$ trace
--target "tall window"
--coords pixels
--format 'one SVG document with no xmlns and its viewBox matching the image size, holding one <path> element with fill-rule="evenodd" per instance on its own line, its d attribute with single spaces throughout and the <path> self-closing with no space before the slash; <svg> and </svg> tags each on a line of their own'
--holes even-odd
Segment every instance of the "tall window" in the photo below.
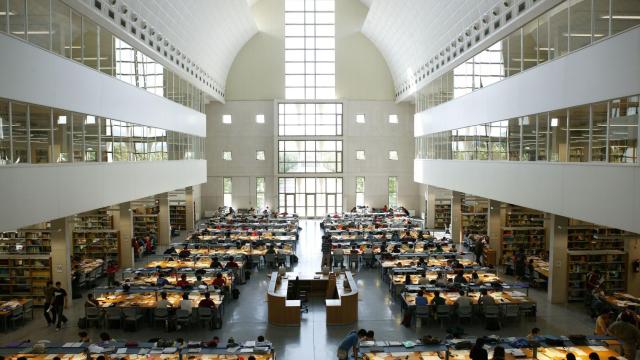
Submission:
<svg viewBox="0 0 640 360">
<path fill-rule="evenodd" d="M 453 71 L 454 78 L 453 81 L 453 97 L 456 98 L 471 92 L 475 90 L 502 80 L 504 77 L 505 66 L 502 42 L 498 42 L 457 67 Z"/>
<path fill-rule="evenodd" d="M 223 206 L 230 207 L 232 206 L 232 178 L 230 177 L 224 177 L 223 180 Z"/>
<path fill-rule="evenodd" d="M 389 207 L 394 207 L 398 206 L 398 188 L 397 177 L 393 176 L 388 178 L 388 197 Z"/>
<path fill-rule="evenodd" d="M 335 0 L 285 0 L 285 95 L 287 99 L 303 99 L 307 100 L 335 98 Z"/>
<path fill-rule="evenodd" d="M 295 213 L 303 217 L 320 217 L 330 213 L 338 213 L 342 212 L 342 197 L 343 193 L 342 182 L 342 178 L 331 177 L 327 178 L 317 177 L 307 177 L 303 178 L 297 177 L 282 177 L 278 179 L 279 209 L 280 212 L 287 212 L 291 214 Z"/>
<path fill-rule="evenodd" d="M 115 43 L 116 77 L 117 78 L 135 86 L 146 89 L 148 91 L 157 95 L 163 96 L 164 91 L 163 87 L 164 75 L 164 70 L 163 66 L 125 42 L 116 38 Z"/>
<path fill-rule="evenodd" d="M 263 177 L 257 177 L 256 180 L 256 207 L 257 209 L 261 209 L 265 207 L 266 206 L 265 185 L 265 178 Z"/>
<path fill-rule="evenodd" d="M 361 176 L 357 176 L 356 179 L 356 206 L 364 206 L 365 204 L 364 196 L 365 188 L 365 178 Z"/>
<path fill-rule="evenodd" d="M 338 173 L 342 172 L 342 141 L 287 141 L 279 140 L 279 173 Z"/>
<path fill-rule="evenodd" d="M 342 103 L 280 103 L 278 107 L 278 136 L 342 136 Z"/>
</svg>

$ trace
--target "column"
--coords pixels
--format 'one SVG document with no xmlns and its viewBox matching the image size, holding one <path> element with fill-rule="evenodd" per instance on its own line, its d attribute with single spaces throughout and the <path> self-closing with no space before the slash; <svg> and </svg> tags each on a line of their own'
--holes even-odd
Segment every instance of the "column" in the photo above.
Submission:
<svg viewBox="0 0 640 360">
<path fill-rule="evenodd" d="M 133 213 L 131 209 L 131 202 L 120 203 L 113 216 L 114 222 L 114 227 L 119 230 L 120 234 L 119 233 L 120 244 L 119 248 L 120 254 L 119 261 L 119 265 L 121 269 L 134 267 L 134 253 L 132 245 L 133 231 Z"/>
<path fill-rule="evenodd" d="M 551 214 L 545 215 L 550 219 L 547 221 L 550 240 L 549 271 L 548 299 L 551 303 L 558 304 L 562 304 L 567 302 L 568 260 L 568 218 Z"/>
<path fill-rule="evenodd" d="M 490 248 L 496 251 L 496 263 L 499 264 L 501 263 L 502 250 L 502 232 L 501 230 L 502 226 L 501 205 L 502 203 L 498 201 L 489 199 L 488 220 L 488 232 Z"/>
<path fill-rule="evenodd" d="M 462 243 L 461 245 L 462 237 L 462 211 L 461 207 L 462 203 L 462 197 L 463 193 L 459 192 L 453 191 L 452 195 L 451 208 L 451 234 L 453 243 L 458 244 L 458 248 L 462 249 Z"/>
<path fill-rule="evenodd" d="M 72 281 L 72 270 L 71 266 L 72 246 L 73 217 L 67 217 L 54 220 L 51 223 L 51 248 L 52 270 L 52 280 L 54 284 L 59 281 L 62 285 L 62 288 L 66 290 L 68 294 L 68 300 L 71 301 Z"/>
<path fill-rule="evenodd" d="M 627 292 L 633 296 L 640 297 L 640 272 L 635 272 L 633 267 L 634 261 L 640 261 L 640 238 L 630 238 L 625 241 L 625 250 L 628 254 L 627 277 Z"/>
<path fill-rule="evenodd" d="M 435 212 L 436 194 L 434 186 L 426 186 L 426 214 L 425 225 L 427 229 L 435 229 Z"/>
<path fill-rule="evenodd" d="M 186 218 L 186 228 L 187 232 L 193 232 L 195 223 L 194 210 L 195 206 L 194 205 L 194 196 L 193 187 L 187 187 L 185 190 L 185 196 Z"/>
<path fill-rule="evenodd" d="M 158 246 L 162 249 L 168 247 L 171 242 L 170 212 L 169 203 L 169 192 L 156 195 L 156 199 L 157 199 L 159 203 L 158 226 Z"/>
</svg>

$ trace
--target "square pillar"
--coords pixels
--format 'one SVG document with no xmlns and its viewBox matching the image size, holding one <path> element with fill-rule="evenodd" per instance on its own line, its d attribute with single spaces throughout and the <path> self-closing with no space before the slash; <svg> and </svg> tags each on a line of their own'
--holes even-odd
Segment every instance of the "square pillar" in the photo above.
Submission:
<svg viewBox="0 0 640 360">
<path fill-rule="evenodd" d="M 458 248 L 462 250 L 462 209 L 461 209 L 463 193 L 454 191 L 452 195 L 451 208 L 451 232 L 452 240 L 454 244 L 458 244 Z"/>
<path fill-rule="evenodd" d="M 158 217 L 158 246 L 163 249 L 169 246 L 171 242 L 170 210 L 169 201 L 169 192 L 159 194 L 155 197 L 158 201 L 159 210 Z"/>
<path fill-rule="evenodd" d="M 627 292 L 633 296 L 640 297 L 640 272 L 634 272 L 633 265 L 632 267 L 634 261 L 639 260 L 640 262 L 640 238 L 631 238 L 625 240 L 625 250 L 628 254 L 627 275 Z"/>
<path fill-rule="evenodd" d="M 426 205 L 426 212 L 425 225 L 427 229 L 435 229 L 435 212 L 436 194 L 434 186 L 427 186 L 427 189 L 425 193 Z"/>
<path fill-rule="evenodd" d="M 72 249 L 72 235 L 74 227 L 74 221 L 73 217 L 66 217 L 51 221 L 51 248 L 52 270 L 52 280 L 54 284 L 59 281 L 62 285 L 62 288 L 66 290 L 68 294 L 67 300 L 71 302 L 72 296 L 72 269 L 71 265 Z"/>
<path fill-rule="evenodd" d="M 550 240 L 549 257 L 549 272 L 548 299 L 551 303 L 558 304 L 566 303 L 568 296 L 567 292 L 568 282 L 568 230 L 569 218 L 551 214 L 547 214 L 545 218 L 549 218 L 547 222 Z"/>
<path fill-rule="evenodd" d="M 133 213 L 131 209 L 131 202 L 120 203 L 113 215 L 114 223 L 114 228 L 118 229 L 120 233 L 120 247 L 119 266 L 121 269 L 134 267 L 134 253 L 132 245 L 133 233 Z"/>
<path fill-rule="evenodd" d="M 502 251 L 502 220 L 504 217 L 502 216 L 501 207 L 502 203 L 498 201 L 489 199 L 489 203 L 488 212 L 488 216 L 487 233 L 489 237 L 489 244 L 490 248 L 496 251 L 496 263 L 499 264 L 501 263 Z"/>
<path fill-rule="evenodd" d="M 186 228 L 187 232 L 191 232 L 194 230 L 195 222 L 194 210 L 195 208 L 194 200 L 193 187 L 187 187 L 185 190 L 185 197 L 186 219 Z"/>
</svg>

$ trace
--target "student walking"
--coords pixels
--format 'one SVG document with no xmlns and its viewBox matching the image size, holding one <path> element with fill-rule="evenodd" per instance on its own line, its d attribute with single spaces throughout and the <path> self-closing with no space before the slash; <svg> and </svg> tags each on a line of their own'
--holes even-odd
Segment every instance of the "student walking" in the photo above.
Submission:
<svg viewBox="0 0 640 360">
<path fill-rule="evenodd" d="M 52 303 L 53 311 L 57 319 L 56 331 L 59 331 L 62 325 L 67 323 L 68 319 L 64 316 L 63 312 L 67 305 L 67 294 L 66 290 L 61 287 L 61 282 L 57 281 L 53 290 L 53 301 Z"/>
</svg>

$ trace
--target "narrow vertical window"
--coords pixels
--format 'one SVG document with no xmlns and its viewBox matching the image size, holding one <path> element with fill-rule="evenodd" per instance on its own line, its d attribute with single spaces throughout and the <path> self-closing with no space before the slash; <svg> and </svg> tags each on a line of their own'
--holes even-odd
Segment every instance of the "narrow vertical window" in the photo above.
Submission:
<svg viewBox="0 0 640 360">
<path fill-rule="evenodd" d="M 398 188 L 397 177 L 393 176 L 388 178 L 388 202 L 389 207 L 397 207 L 398 205 Z"/>
<path fill-rule="evenodd" d="M 360 176 L 356 176 L 356 206 L 359 207 L 364 207 L 365 205 L 365 199 L 364 195 L 365 191 L 365 177 Z"/>
<path fill-rule="evenodd" d="M 224 177 L 223 180 L 223 206 L 227 207 L 231 207 L 232 205 L 232 178 L 230 177 Z"/>
<path fill-rule="evenodd" d="M 266 206 L 265 185 L 265 178 L 263 177 L 257 177 L 256 180 L 256 209 L 261 209 L 265 207 Z"/>
</svg>

